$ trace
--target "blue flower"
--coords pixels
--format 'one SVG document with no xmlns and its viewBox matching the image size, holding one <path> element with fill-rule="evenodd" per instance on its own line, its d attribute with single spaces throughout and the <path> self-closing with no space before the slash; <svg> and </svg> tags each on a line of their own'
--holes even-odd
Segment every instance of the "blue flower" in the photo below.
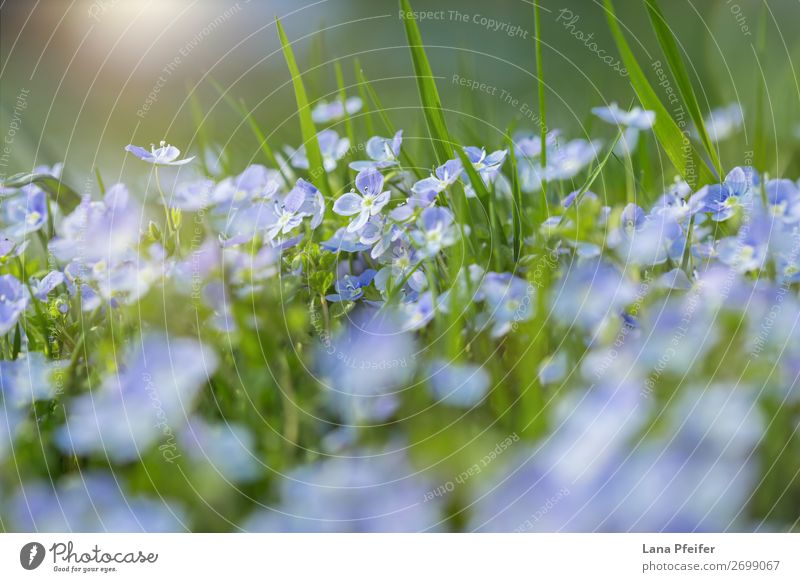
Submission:
<svg viewBox="0 0 800 582">
<path fill-rule="evenodd" d="M 636 288 L 616 268 L 602 261 L 591 261 L 570 269 L 565 273 L 560 282 L 553 287 L 551 294 L 553 316 L 562 323 L 568 325 L 576 325 L 588 331 L 593 331 L 606 320 L 617 316 L 621 309 L 633 301 L 636 296 Z"/>
<path fill-rule="evenodd" d="M 335 252 L 343 251 L 344 252 L 358 252 L 368 250 L 370 245 L 361 243 L 359 233 L 347 231 L 346 227 L 340 227 L 330 239 L 319 244 L 323 249 Z"/>
<path fill-rule="evenodd" d="M 39 281 L 31 278 L 31 285 L 34 297 L 41 301 L 47 301 L 48 296 L 53 290 L 64 282 L 65 278 L 62 272 L 58 271 L 50 271 L 46 276 Z"/>
<path fill-rule="evenodd" d="M 335 283 L 336 294 L 327 295 L 326 299 L 333 302 L 348 301 L 355 301 L 359 299 L 363 296 L 365 287 L 369 286 L 375 276 L 376 271 L 372 269 L 368 269 L 359 275 L 354 275 L 346 274 Z"/>
<path fill-rule="evenodd" d="M 369 161 L 358 161 L 350 163 L 350 168 L 358 172 L 371 168 L 376 168 L 380 169 L 394 166 L 398 164 L 403 132 L 399 129 L 392 138 L 385 138 L 376 136 L 369 139 L 366 146 L 366 152 L 370 159 Z"/>
<path fill-rule="evenodd" d="M 487 272 L 481 286 L 481 296 L 485 302 L 490 318 L 494 323 L 491 333 L 492 337 L 500 337 L 508 333 L 516 323 L 529 320 L 532 316 L 534 295 L 535 289 L 533 285 L 509 273 L 503 273 Z"/>
<path fill-rule="evenodd" d="M 280 505 L 276 509 L 259 511 L 243 525 L 246 532 L 330 532 L 374 533 L 385 532 L 417 532 L 436 529 L 441 519 L 441 504 L 435 501 L 424 502 L 425 496 L 435 485 L 412 467 L 407 457 L 403 452 L 361 450 L 353 452 L 353 456 L 329 458 L 299 467 L 283 478 L 280 484 Z"/>
<path fill-rule="evenodd" d="M 58 260 L 65 263 L 75 261 L 88 265 L 102 261 L 110 265 L 123 259 L 139 240 L 140 234 L 141 208 L 130 199 L 126 186 L 117 183 L 108 189 L 102 202 L 94 202 L 86 196 L 75 210 L 56 226 L 57 236 L 50 241 L 49 249 Z"/>
<path fill-rule="evenodd" d="M 555 148 L 552 155 L 548 156 L 546 174 L 547 180 L 568 180 L 574 177 L 598 156 L 600 147 L 600 141 L 589 141 L 582 139 L 575 139 L 560 147 Z"/>
<path fill-rule="evenodd" d="M 414 194 L 424 194 L 430 192 L 440 193 L 457 181 L 463 169 L 459 160 L 452 159 L 448 161 L 443 165 L 436 168 L 435 173 L 430 176 L 415 183 L 411 189 Z"/>
<path fill-rule="evenodd" d="M 212 180 L 203 178 L 198 180 L 185 182 L 179 182 L 175 187 L 173 195 L 169 198 L 168 203 L 171 208 L 177 208 L 186 211 L 197 211 L 206 208 L 213 204 L 212 195 L 215 189 L 215 185 Z"/>
<path fill-rule="evenodd" d="M 145 336 L 128 350 L 125 358 L 126 366 L 118 372 L 108 375 L 96 390 L 73 398 L 67 406 L 67 422 L 56 432 L 56 443 L 64 453 L 82 456 L 101 454 L 117 462 L 128 462 L 144 456 L 152 446 L 162 440 L 167 444 L 186 423 L 196 397 L 216 368 L 218 359 L 210 349 L 193 339 L 172 339 L 162 335 Z"/>
<path fill-rule="evenodd" d="M 358 215 L 347 227 L 347 232 L 354 232 L 360 230 L 367 222 L 370 217 L 378 214 L 389 201 L 390 197 L 390 191 L 383 191 L 384 178 L 376 168 L 369 168 L 358 172 L 355 182 L 360 195 L 354 192 L 347 193 L 336 200 L 333 206 L 333 211 L 342 216 Z"/>
<path fill-rule="evenodd" d="M 244 426 L 229 422 L 213 423 L 208 422 L 199 417 L 194 417 L 182 430 L 178 439 L 181 451 L 185 451 L 188 457 L 205 469 L 200 476 L 207 480 L 209 472 L 219 474 L 223 479 L 235 482 L 247 482 L 258 478 L 261 463 L 255 450 L 255 440 L 251 432 Z"/>
<path fill-rule="evenodd" d="M 765 185 L 769 213 L 778 218 L 785 223 L 794 224 L 800 221 L 800 190 L 792 181 L 785 179 L 779 180 L 770 180 Z"/>
<path fill-rule="evenodd" d="M 34 401 L 54 399 L 57 395 L 58 383 L 54 375 L 59 372 L 66 366 L 67 362 L 63 361 L 48 361 L 41 352 L 32 352 L 12 361 L 0 361 L 0 392 L 6 405 L 21 408 L 31 405 Z"/>
<path fill-rule="evenodd" d="M 299 179 L 296 185 L 282 200 L 275 200 L 270 207 L 272 217 L 266 218 L 269 223 L 264 236 L 266 242 L 270 242 L 280 235 L 288 234 L 299 226 L 305 217 L 312 216 L 312 228 L 320 223 L 324 212 L 324 200 L 318 190 L 309 183 Z"/>
<path fill-rule="evenodd" d="M 440 359 L 432 361 L 428 368 L 428 382 L 434 397 L 447 405 L 465 408 L 470 408 L 478 404 L 485 397 L 491 381 L 488 373 L 482 366 L 471 364 L 463 364 Z"/>
<path fill-rule="evenodd" d="M 444 208 L 434 206 L 424 209 L 417 223 L 418 230 L 412 231 L 411 236 L 421 256 L 428 258 L 434 257 L 443 249 L 455 243 L 458 238 L 458 231 L 454 224 L 454 219 L 452 213 Z"/>
<path fill-rule="evenodd" d="M 724 238 L 719 242 L 718 255 L 721 262 L 731 267 L 739 273 L 745 273 L 762 269 L 767 259 L 771 233 L 775 227 L 771 218 L 763 215 L 756 215 L 749 224 L 741 228 L 737 236 Z"/>
<path fill-rule="evenodd" d="M 361 424 L 365 422 L 381 422 L 389 418 L 399 406 L 399 391 L 406 387 L 413 376 L 416 366 L 415 356 L 416 342 L 413 335 L 402 329 L 395 315 L 370 308 L 365 308 L 352 316 L 352 323 L 319 346 L 316 360 L 328 408 L 339 418 L 348 424 Z"/>
<path fill-rule="evenodd" d="M 621 155 L 627 155 L 634 151 L 638 142 L 639 131 L 651 129 L 655 121 L 655 112 L 644 110 L 639 107 L 635 107 L 628 112 L 624 111 L 615 103 L 612 103 L 607 107 L 597 107 L 592 109 L 592 113 L 608 123 L 625 128 L 623 136 L 615 148 L 615 152 Z"/>
<path fill-rule="evenodd" d="M 604 121 L 611 124 L 619 126 L 631 127 L 640 130 L 646 130 L 651 128 L 655 121 L 655 112 L 644 110 L 637 106 L 629 111 L 623 111 L 614 101 L 607 107 L 594 107 L 591 112 Z"/>
<path fill-rule="evenodd" d="M 107 532 L 146 532 L 157 533 L 187 531 L 186 514 L 179 504 L 165 499 L 151 499 L 129 491 L 122 484 L 118 475 L 90 470 L 78 473 L 68 476 L 55 484 L 51 481 L 37 481 L 24 483 L 11 501 L 9 515 L 11 531 L 30 532 L 82 532 L 86 533 Z"/>
<path fill-rule="evenodd" d="M 194 157 L 178 160 L 181 153 L 179 149 L 166 143 L 163 139 L 157 148 L 152 143 L 150 152 L 140 146 L 130 145 L 126 146 L 125 150 L 142 160 L 157 165 L 163 165 L 178 166 L 186 164 L 192 161 Z"/>
<path fill-rule="evenodd" d="M 403 318 L 403 330 L 412 331 L 420 329 L 426 326 L 433 318 L 435 314 L 435 308 L 432 293 L 429 291 L 419 295 L 416 301 L 405 303 L 401 306 L 401 314 Z"/>
<path fill-rule="evenodd" d="M 359 97 L 350 97 L 345 100 L 344 104 L 339 99 L 329 102 L 322 100 L 312 109 L 312 118 L 315 123 L 324 124 L 341 119 L 345 113 L 352 115 L 361 110 L 363 103 Z"/>
<path fill-rule="evenodd" d="M 216 208 L 217 213 L 226 215 L 235 209 L 246 206 L 255 201 L 272 199 L 279 189 L 279 175 L 277 171 L 268 169 L 261 165 L 253 164 L 236 177 L 224 179 L 215 186 L 211 198 L 211 202 Z M 185 197 L 182 192 L 181 197 Z"/>
<path fill-rule="evenodd" d="M 726 177 L 724 183 L 705 186 L 690 198 L 689 205 L 701 212 L 711 212 L 713 221 L 724 221 L 732 217 L 741 206 L 743 201 L 751 194 L 753 183 L 750 175 L 741 168 L 736 167 Z"/>
<path fill-rule="evenodd" d="M 28 306 L 29 298 L 27 290 L 17 278 L 10 274 L 0 275 L 0 336 L 5 335 L 15 327 L 20 316 Z"/>
<path fill-rule="evenodd" d="M 18 239 L 23 238 L 30 234 L 39 230 L 47 223 L 48 211 L 46 193 L 35 186 L 27 186 L 22 188 L 19 194 L 3 201 L 2 216 L 3 223 L 7 227 L 3 230 L 7 236 Z"/>
<path fill-rule="evenodd" d="M 716 143 L 728 138 L 741 128 L 744 123 L 743 111 L 739 104 L 734 103 L 728 106 L 714 109 L 704 121 L 707 132 L 712 142 Z M 700 137 L 695 129 L 695 137 Z"/>
<path fill-rule="evenodd" d="M 350 141 L 346 138 L 340 138 L 337 132 L 330 129 L 321 131 L 317 136 L 319 147 L 323 160 L 323 167 L 326 172 L 331 172 L 336 169 L 338 161 L 345 156 L 350 146 Z M 292 165 L 296 168 L 308 170 L 310 166 L 305 146 L 304 145 L 295 150 L 287 146 L 286 151 Z"/>
</svg>

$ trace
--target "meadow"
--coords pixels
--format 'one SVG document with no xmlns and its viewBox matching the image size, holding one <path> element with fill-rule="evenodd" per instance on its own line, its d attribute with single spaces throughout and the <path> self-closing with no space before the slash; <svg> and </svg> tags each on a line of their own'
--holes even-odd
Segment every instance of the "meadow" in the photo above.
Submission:
<svg viewBox="0 0 800 582">
<path fill-rule="evenodd" d="M 144 186 L 113 183 L 97 168 L 81 169 L 94 194 L 65 178 L 58 163 L 9 176 L 0 184 L 0 531 L 239 531 L 314 532 L 797 531 L 800 523 L 800 179 L 800 136 L 777 138 L 774 112 L 800 93 L 773 102 L 766 81 L 754 78 L 755 108 L 728 101 L 705 107 L 705 89 L 656 0 L 642 0 L 659 53 L 645 58 L 610 0 L 602 2 L 614 45 L 603 45 L 583 32 L 586 23 L 563 11 L 547 23 L 586 47 L 585 57 L 631 85 L 627 102 L 600 102 L 585 113 L 587 134 L 560 130 L 546 73 L 539 4 L 532 5 L 523 28 L 485 18 L 471 23 L 513 38 L 528 32 L 532 77 L 528 95 L 514 95 L 469 71 L 434 71 L 421 29 L 434 16 L 400 0 L 396 25 L 403 28 L 419 103 L 413 128 L 403 127 L 358 59 L 314 62 L 303 71 L 280 19 L 274 22 L 296 102 L 291 145 L 275 141 L 270 128 L 235 92 L 210 77 L 204 86 L 258 145 L 251 159 L 241 158 L 199 94 L 188 95 L 196 124 L 191 149 L 160 136 L 152 143 L 119 144 L 118 156 L 147 170 Z M 489 129 L 481 118 L 489 98 L 507 103 L 518 114 L 506 127 Z M 444 103 L 437 74 L 466 91 L 466 105 Z M 765 8 L 750 31 L 763 59 L 769 12 Z M 330 68 L 337 85 L 323 89 L 308 77 Z"/>
</svg>

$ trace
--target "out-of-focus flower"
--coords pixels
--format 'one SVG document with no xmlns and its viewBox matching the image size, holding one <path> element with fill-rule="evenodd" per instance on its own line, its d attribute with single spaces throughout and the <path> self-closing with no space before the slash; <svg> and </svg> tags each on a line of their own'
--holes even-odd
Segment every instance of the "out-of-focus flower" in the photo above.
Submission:
<svg viewBox="0 0 800 582">
<path fill-rule="evenodd" d="M 0 336 L 4 335 L 14 328 L 20 316 L 28 306 L 29 298 L 28 292 L 16 277 L 10 274 L 0 275 Z"/>
<path fill-rule="evenodd" d="M 562 323 L 568 325 L 576 325 L 588 331 L 594 330 L 606 319 L 617 316 L 621 309 L 634 300 L 636 293 L 635 286 L 614 267 L 602 261 L 592 261 L 569 269 L 562 278 L 553 288 L 551 292 L 552 311 L 555 318 Z"/>
<path fill-rule="evenodd" d="M 206 465 L 213 471 L 218 473 L 225 479 L 235 482 L 245 482 L 253 480 L 258 477 L 260 464 L 255 449 L 255 439 L 246 427 L 233 423 L 210 423 L 196 416 L 184 428 L 179 435 L 180 450 L 185 452 L 195 463 Z"/>
<path fill-rule="evenodd" d="M 350 231 L 345 227 L 340 227 L 331 238 L 319 244 L 323 249 L 335 252 L 341 251 L 351 253 L 368 250 L 370 245 L 361 243 L 359 233 Z"/>
<path fill-rule="evenodd" d="M 770 180 L 765 185 L 766 194 L 769 213 L 787 224 L 795 224 L 800 222 L 800 188 L 790 180 L 784 179 L 779 180 Z"/>
<path fill-rule="evenodd" d="M 435 256 L 443 249 L 455 243 L 458 239 L 458 233 L 454 223 L 454 218 L 451 212 L 444 208 L 434 206 L 424 209 L 417 223 L 418 229 L 411 233 L 411 237 L 421 255 L 428 258 Z"/>
<path fill-rule="evenodd" d="M 554 149 L 552 155 L 548 156 L 547 175 L 548 180 L 568 180 L 574 177 L 580 172 L 600 154 L 600 141 L 589 141 L 582 139 L 576 139 Z"/>
<path fill-rule="evenodd" d="M 218 360 L 211 350 L 195 340 L 181 338 L 173 339 L 160 335 L 143 336 L 128 352 L 125 358 L 126 366 L 117 373 L 107 376 L 100 387 L 91 393 L 74 397 L 67 407 L 67 423 L 57 431 L 56 441 L 61 451 L 82 456 L 99 453 L 117 462 L 131 461 L 144 455 L 159 441 L 171 439 L 187 421 L 198 392 L 216 368 Z"/>
<path fill-rule="evenodd" d="M 167 201 L 170 207 L 180 209 L 184 211 L 197 211 L 206 208 L 212 204 L 212 194 L 214 193 L 215 183 L 211 180 L 206 178 L 187 182 L 179 182 L 176 186 L 173 194 Z"/>
<path fill-rule="evenodd" d="M 730 105 L 712 110 L 704 121 L 707 132 L 712 142 L 716 143 L 726 139 L 742 128 L 744 121 L 743 112 L 740 104 L 734 103 Z M 694 134 L 697 136 L 696 129 Z"/>
<path fill-rule="evenodd" d="M 34 186 L 30 185 L 21 189 L 19 193 L 4 200 L 2 206 L 2 223 L 4 227 L 3 231 L 7 236 L 18 239 L 24 238 L 30 234 L 39 230 L 47 223 L 48 214 L 47 197 L 45 192 Z"/>
<path fill-rule="evenodd" d="M 141 210 L 130 198 L 126 187 L 121 184 L 116 184 L 108 189 L 102 202 L 93 202 L 87 196 L 73 212 L 56 226 L 57 236 L 50 241 L 49 248 L 57 259 L 65 263 L 73 261 L 88 265 L 103 261 L 109 266 L 126 257 L 126 253 L 134 247 L 140 237 Z"/>
<path fill-rule="evenodd" d="M 181 153 L 179 149 L 166 143 L 163 139 L 157 148 L 152 143 L 150 152 L 140 146 L 130 145 L 126 146 L 125 150 L 131 153 L 138 158 L 146 162 L 156 165 L 163 165 L 178 166 L 187 164 L 194 160 L 194 156 L 179 160 Z"/>
<path fill-rule="evenodd" d="M 615 147 L 615 151 L 619 154 L 624 155 L 635 151 L 638 141 L 640 131 L 651 129 L 655 121 L 655 112 L 644 110 L 637 106 L 629 111 L 623 111 L 616 103 L 612 103 L 607 107 L 597 107 L 592 109 L 592 113 L 604 121 L 613 125 L 625 128 L 624 134 L 622 138 Z"/>
<path fill-rule="evenodd" d="M 352 115 L 361 110 L 363 104 L 361 98 L 353 96 L 346 99 L 344 103 L 339 99 L 329 102 L 322 100 L 312 109 L 312 118 L 315 123 L 324 124 L 341 119 L 345 114 Z"/>
<path fill-rule="evenodd" d="M 471 364 L 458 363 L 441 359 L 436 359 L 428 366 L 428 383 L 433 394 L 436 399 L 447 405 L 468 408 L 475 406 L 483 399 L 490 385 L 490 377 L 488 373 L 482 366 Z"/>
<path fill-rule="evenodd" d="M 183 509 L 179 504 L 161 499 L 157 500 L 130 493 L 115 475 L 93 471 L 89 471 L 65 478 L 55 485 L 51 482 L 37 481 L 25 483 L 11 501 L 9 514 L 11 531 L 32 532 L 143 532 L 156 533 L 185 531 L 188 527 Z"/>
<path fill-rule="evenodd" d="M 343 532 L 366 533 L 389 532 L 417 532 L 436 528 L 440 518 L 440 505 L 435 501 L 423 502 L 425 495 L 433 486 L 431 482 L 417 473 L 403 454 L 398 452 L 358 451 L 358 456 L 326 459 L 297 469 L 283 479 L 280 488 L 281 503 L 276 510 L 263 510 L 251 517 L 244 525 L 245 531 L 288 532 Z"/>
<path fill-rule="evenodd" d="M 341 332 L 333 336 L 328 343 L 317 350 L 317 366 L 325 386 L 325 394 L 329 407 L 338 417 L 351 424 L 375 421 L 379 422 L 391 417 L 399 404 L 397 390 L 401 390 L 412 377 L 416 366 L 415 355 L 415 341 L 412 335 L 401 328 L 394 314 L 366 309 L 354 316 L 353 323 Z"/>
<path fill-rule="evenodd" d="M 494 337 L 500 337 L 510 331 L 515 323 L 529 320 L 533 314 L 533 304 L 535 292 L 535 286 L 509 273 L 500 273 L 488 272 L 485 277 L 481 286 L 481 292 L 488 314 L 494 323 L 491 334 Z"/>
<path fill-rule="evenodd" d="M 60 374 L 66 363 L 58 361 L 49 361 L 39 352 L 32 352 L 12 361 L 0 361 L 0 392 L 7 407 L 12 406 L 20 408 L 27 406 L 38 400 L 47 400 L 55 398 L 59 389 L 59 384 L 56 374 Z"/>
<path fill-rule="evenodd" d="M 40 280 L 31 279 L 30 283 L 35 298 L 41 301 L 46 301 L 49 294 L 57 287 L 63 283 L 65 279 L 62 272 L 53 270 Z"/>
<path fill-rule="evenodd" d="M 377 169 L 369 168 L 359 172 L 355 179 L 356 186 L 360 193 L 352 192 L 344 194 L 334 202 L 333 211 L 342 216 L 358 215 L 347 227 L 347 232 L 354 232 L 360 230 L 367 222 L 370 217 L 378 214 L 389 201 L 390 197 L 390 191 L 383 191 L 383 177 Z"/>
<path fill-rule="evenodd" d="M 403 132 L 399 129 L 392 138 L 385 138 L 376 136 L 369 139 L 366 146 L 366 152 L 370 159 L 367 161 L 356 161 L 349 164 L 350 168 L 359 172 L 369 168 L 376 168 L 381 169 L 397 165 L 399 158 Z"/>
<path fill-rule="evenodd" d="M 337 162 L 345 156 L 350 146 L 349 138 L 343 137 L 341 139 L 336 131 L 329 129 L 318 133 L 317 138 L 321 155 L 323 159 L 323 167 L 326 172 L 332 172 L 337 167 Z M 287 146 L 286 152 L 292 165 L 296 168 L 308 170 L 310 167 L 305 145 L 295 150 Z"/>
</svg>

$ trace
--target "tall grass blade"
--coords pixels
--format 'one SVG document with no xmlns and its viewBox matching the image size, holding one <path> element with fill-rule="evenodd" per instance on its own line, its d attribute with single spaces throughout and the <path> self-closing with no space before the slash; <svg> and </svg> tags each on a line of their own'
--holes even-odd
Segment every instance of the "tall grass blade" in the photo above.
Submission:
<svg viewBox="0 0 800 582">
<path fill-rule="evenodd" d="M 417 85 L 429 133 L 433 142 L 434 150 L 440 164 L 453 157 L 453 146 L 448 132 L 440 99 L 431 67 L 426 55 L 421 35 L 416 20 L 407 17 L 404 22 L 408 42 L 416 77 Z M 413 13 L 408 0 L 400 0 L 400 6 L 405 14 Z"/>
<path fill-rule="evenodd" d="M 608 24 L 629 75 L 632 86 L 644 108 L 655 112 L 656 118 L 653 130 L 660 144 L 678 172 L 691 187 L 696 189 L 703 185 L 716 182 L 717 178 L 692 145 L 688 137 L 676 123 L 654 90 L 637 61 L 619 25 L 611 0 L 604 0 Z"/>
<path fill-rule="evenodd" d="M 322 155 L 317 138 L 317 133 L 311 114 L 311 110 L 303 81 L 290 43 L 286 35 L 280 20 L 276 18 L 276 24 L 283 49 L 284 56 L 292 79 L 300 123 L 301 135 L 309 164 L 309 178 L 326 197 L 330 197 L 331 193 L 327 173 L 324 168 Z"/>
<path fill-rule="evenodd" d="M 537 71 L 537 87 L 539 107 L 539 118 L 540 140 L 541 145 L 540 164 L 541 173 L 542 177 L 541 186 L 542 216 L 545 217 L 547 210 L 547 182 L 546 178 L 547 156 L 547 136 L 548 130 L 546 120 L 546 110 L 545 87 L 542 50 L 541 41 L 541 27 L 540 8 L 537 0 L 533 1 L 534 16 L 535 40 L 535 48 Z"/>
<path fill-rule="evenodd" d="M 673 33 L 667 24 L 657 0 L 644 0 L 652 26 L 654 30 L 673 76 L 702 142 L 718 176 L 724 175 L 717 150 L 709 135 L 689 76 L 680 53 Z"/>
</svg>

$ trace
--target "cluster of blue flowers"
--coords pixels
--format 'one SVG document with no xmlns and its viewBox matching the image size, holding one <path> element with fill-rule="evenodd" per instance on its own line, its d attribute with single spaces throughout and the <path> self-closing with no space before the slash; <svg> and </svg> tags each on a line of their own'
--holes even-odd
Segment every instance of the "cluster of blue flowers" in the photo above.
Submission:
<svg viewBox="0 0 800 582">
<path fill-rule="evenodd" d="M 545 139 L 524 132 L 514 136 L 513 150 L 466 147 L 425 174 L 403 162 L 403 133 L 369 139 L 362 152 L 330 126 L 361 108 L 360 99 L 319 103 L 313 113 L 324 172 L 339 179 L 339 195 L 324 197 L 305 147 L 285 149 L 278 169 L 252 164 L 236 176 L 202 175 L 171 145 L 125 148 L 134 156 L 178 178 L 172 182 L 154 172 L 147 188 L 159 196 L 159 208 L 121 183 L 107 187 L 99 200 L 87 194 L 72 207 L 40 181 L 1 188 L 0 293 L 0 526 L 12 530 L 170 530 L 216 528 L 276 531 L 414 531 L 462 528 L 487 531 L 716 530 L 782 527 L 797 516 L 776 514 L 783 492 L 766 511 L 758 505 L 764 480 L 775 472 L 765 452 L 773 431 L 797 454 L 800 358 L 800 183 L 760 175 L 751 167 L 735 167 L 719 182 L 693 190 L 679 178 L 658 194 L 642 193 L 626 204 L 573 185 L 577 177 L 600 162 L 603 140 L 565 139 L 555 130 Z M 612 105 L 593 112 L 622 132 L 614 153 L 629 160 L 656 115 Z M 534 224 L 534 213 L 520 213 L 530 226 L 519 256 L 510 253 L 515 184 L 534 208 L 547 183 L 545 219 Z M 153 465 L 180 466 L 192 489 L 153 483 Z M 737 111 L 715 113 L 715 141 L 731 133 Z M 508 428 L 524 435 L 500 456 L 487 454 Z M 488 222 L 469 218 L 458 209 L 482 209 L 481 190 L 493 196 Z M 473 464 L 463 450 L 485 461 L 459 486 L 447 480 Z M 474 427 L 438 448 L 436 435 L 462 423 Z M 33 171 L 59 183 L 61 166 Z M 142 314 L 155 303 L 162 311 L 154 319 Z M 232 486 L 242 501 L 224 502 Z M 446 481 L 445 495 L 426 496 Z M 254 353 L 268 363 L 254 370 Z"/>
</svg>

